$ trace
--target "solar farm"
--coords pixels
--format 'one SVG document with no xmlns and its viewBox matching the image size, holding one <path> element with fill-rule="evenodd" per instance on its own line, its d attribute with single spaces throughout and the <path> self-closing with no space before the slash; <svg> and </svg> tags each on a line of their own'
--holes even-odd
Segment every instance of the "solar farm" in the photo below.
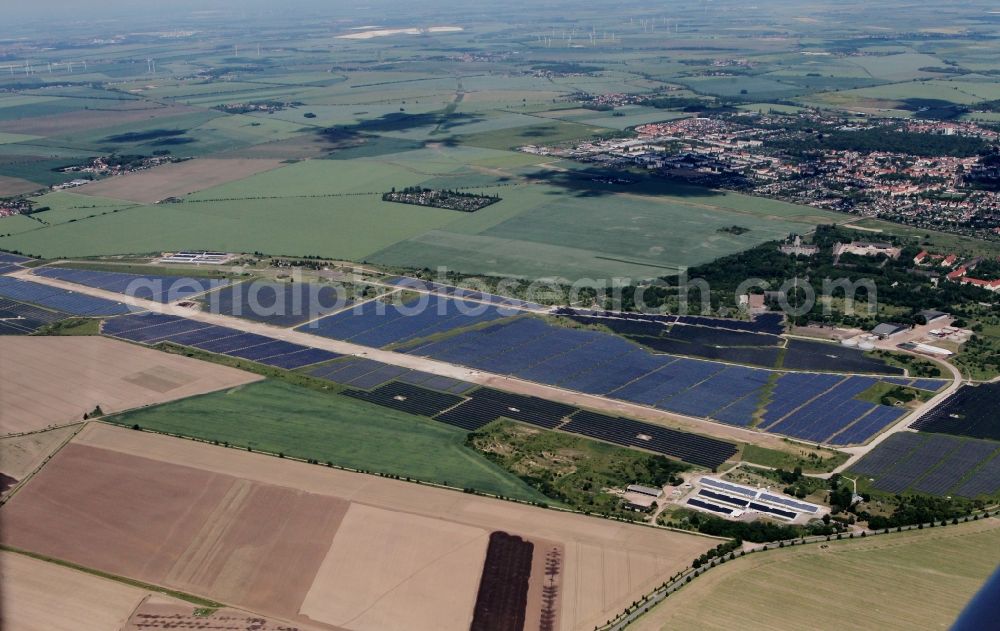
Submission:
<svg viewBox="0 0 1000 631">
<path fill-rule="evenodd" d="M 389 297 L 362 303 L 351 309 L 313 321 L 298 328 L 299 331 L 378 348 L 400 344 L 421 338 L 442 334 L 452 330 L 483 324 L 510 315 L 513 311 L 506 307 L 460 299 L 455 299 L 435 294 L 421 294 L 406 303 L 398 304 Z"/>
<path fill-rule="evenodd" d="M 354 302 L 347 297 L 344 287 L 309 283 L 281 283 L 254 280 L 226 285 L 199 298 L 207 312 L 233 316 L 266 323 L 274 326 L 285 327 L 297 326 L 305 322 L 351 306 Z"/>
<path fill-rule="evenodd" d="M 996 440 L 1000 440 L 1000 416 L 997 412 L 1000 401 L 1000 383 L 985 383 L 974 386 L 965 385 L 951 395 L 941 404 L 914 422 L 910 427 L 923 431 Z"/>
<path fill-rule="evenodd" d="M 111 291 L 130 292 L 137 286 L 155 288 L 141 296 L 161 303 L 199 294 L 209 311 L 242 317 L 302 332 L 370 347 L 390 349 L 481 370 L 744 428 L 754 428 L 811 442 L 838 445 L 862 444 L 908 413 L 908 409 L 863 400 L 858 397 L 882 381 L 934 391 L 943 386 L 943 380 L 781 371 L 665 352 L 644 341 L 673 335 L 680 346 L 757 352 L 767 344 L 777 353 L 782 320 L 778 314 L 742 321 L 694 316 L 637 316 L 564 310 L 558 312 L 582 323 L 600 322 L 618 334 L 560 326 L 528 313 L 536 304 L 404 277 L 392 279 L 390 283 L 419 292 L 401 301 L 396 293 L 346 306 L 337 288 L 300 283 L 295 286 L 255 281 L 233 284 L 213 279 L 184 279 L 162 275 L 144 280 L 140 275 L 42 267 L 36 274 Z M 336 354 L 235 329 L 176 318 L 162 321 L 152 316 L 139 326 L 127 319 L 105 325 L 105 334 L 150 344 L 170 342 L 283 368 L 295 369 L 337 358 Z M 320 377 L 365 391 L 392 381 L 432 380 L 407 369 L 356 362 L 322 367 Z M 842 352 L 840 346 L 807 342 L 783 351 L 786 357 L 818 353 L 811 345 Z M 15 287 L 39 288 L 43 293 L 64 291 L 28 281 L 0 278 Z M 115 313 L 104 301 L 91 308 L 100 314 Z M 458 383 L 430 383 L 440 390 L 462 389 Z M 879 364 L 862 356 L 855 364 L 871 369 Z M 846 356 L 830 356 L 854 366 Z M 102 300 L 81 295 L 83 302 Z M 324 307 L 336 312 L 322 316 Z"/>
<path fill-rule="evenodd" d="M 5 252 L 0 251 L 0 276 L 25 269 L 22 264 L 31 260 L 30 258 Z"/>
<path fill-rule="evenodd" d="M 213 279 L 97 271 L 52 267 L 47 267 L 34 270 L 34 274 L 45 277 L 64 281 L 162 303 L 175 302 L 199 295 L 225 285 L 228 281 Z"/>
<path fill-rule="evenodd" d="M 1000 494 L 1000 442 L 920 432 L 901 432 L 891 436 L 850 468 L 852 472 L 868 478 L 873 488 L 888 493 L 920 493 L 939 496 L 952 495 L 972 498 Z"/>
<path fill-rule="evenodd" d="M 49 324 L 68 318 L 69 314 L 39 307 L 10 299 L 2 298 L 0 302 L 0 335 L 19 335 L 30 334 Z"/>
<path fill-rule="evenodd" d="M 43 284 L 0 275 L 0 298 L 39 306 L 77 316 L 108 316 L 126 313 L 130 310 L 129 306 L 121 303 Z"/>
<path fill-rule="evenodd" d="M 857 348 L 848 348 L 836 344 L 796 339 L 786 340 L 778 336 L 784 332 L 780 314 L 760 314 L 752 321 L 739 321 L 697 316 L 669 316 L 652 319 L 642 319 L 620 313 L 589 314 L 569 309 L 560 309 L 555 312 L 582 324 L 603 326 L 657 352 L 771 368 L 778 366 L 792 370 L 868 373 L 884 375 L 902 374 L 902 369 L 867 356 Z"/>
<path fill-rule="evenodd" d="M 754 426 L 760 409 L 758 428 L 808 441 L 836 444 L 856 444 L 864 442 L 907 413 L 907 409 L 867 402 L 854 398 L 881 381 L 878 377 L 815 373 L 781 372 L 651 352 L 623 338 L 598 331 L 559 327 L 536 318 L 522 317 L 497 322 L 436 341 L 415 343 L 404 352 L 582 392 L 626 401 L 688 416 L 701 417 L 740 427 Z M 945 384 L 941 380 L 921 380 L 921 385 L 937 390 Z M 633 321 L 629 326 L 660 326 L 654 322 Z"/>
<path fill-rule="evenodd" d="M 116 338 L 149 345 L 168 342 L 288 370 L 336 359 L 338 354 L 235 329 L 192 320 L 178 316 L 144 313 L 111 319 L 105 322 L 102 330 L 104 334 Z"/>
<path fill-rule="evenodd" d="M 499 306 L 506 306 L 518 309 L 541 311 L 546 309 L 539 304 L 505 296 L 501 296 L 480 291 L 433 282 L 410 277 L 398 277 L 389 279 L 389 283 L 399 288 L 410 289 L 446 297 L 467 299 Z"/>
</svg>

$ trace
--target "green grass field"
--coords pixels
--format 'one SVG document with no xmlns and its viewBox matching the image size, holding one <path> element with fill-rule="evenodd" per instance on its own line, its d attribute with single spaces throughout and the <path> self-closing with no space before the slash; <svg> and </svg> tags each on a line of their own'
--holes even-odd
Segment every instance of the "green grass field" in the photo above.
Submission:
<svg viewBox="0 0 1000 631">
<path fill-rule="evenodd" d="M 321 392 L 276 381 L 264 381 L 227 391 L 205 395 L 111 417 L 108 421 L 127 426 L 137 424 L 144 428 L 252 448 L 337 465 L 479 490 L 532 501 L 546 501 L 545 497 L 464 445 L 466 432 L 432 420 L 403 413 L 335 394 Z"/>
<path fill-rule="evenodd" d="M 819 223 L 836 221 L 844 216 L 793 204 L 666 183 L 638 183 L 634 186 L 613 188 L 587 185 L 580 193 L 544 183 L 496 190 L 504 200 L 470 216 L 459 217 L 443 227 L 420 234 L 367 257 L 369 261 L 395 266 L 434 267 L 441 265 L 457 271 L 535 278 L 557 276 L 569 279 L 621 277 L 647 278 L 674 274 L 682 267 L 704 263 L 795 232 L 807 232 Z M 735 224 L 751 230 L 738 236 L 718 230 Z"/>
<path fill-rule="evenodd" d="M 995 568 L 1000 547 L 1000 520 L 994 518 L 965 524 L 895 534 L 770 551 L 739 558 L 709 572 L 664 601 L 632 627 L 641 631 L 676 629 L 705 630 L 727 630 L 744 627 L 751 620 L 754 627 L 775 630 L 834 628 L 842 630 L 897 629 L 946 629 Z"/>
</svg>

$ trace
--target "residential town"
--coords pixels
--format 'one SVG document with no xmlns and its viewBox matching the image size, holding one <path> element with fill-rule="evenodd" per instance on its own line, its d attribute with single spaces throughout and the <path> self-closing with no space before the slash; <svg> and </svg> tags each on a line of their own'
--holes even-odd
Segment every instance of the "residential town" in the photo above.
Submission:
<svg viewBox="0 0 1000 631">
<path fill-rule="evenodd" d="M 634 137 L 587 141 L 569 146 L 524 146 L 521 151 L 574 159 L 611 168 L 643 168 L 670 178 L 865 216 L 882 218 L 917 226 L 985 236 L 1000 234 L 1000 191 L 974 185 L 993 169 L 975 149 L 986 150 L 1000 139 L 998 130 L 969 122 L 920 120 L 901 122 L 891 119 L 846 120 L 842 117 L 807 110 L 795 115 L 746 112 L 713 114 L 637 126 Z M 918 145 L 914 150 L 898 151 L 892 146 L 893 133 Z M 617 94 L 591 102 L 618 106 Z M 888 145 L 888 149 L 873 150 L 871 145 Z"/>
</svg>

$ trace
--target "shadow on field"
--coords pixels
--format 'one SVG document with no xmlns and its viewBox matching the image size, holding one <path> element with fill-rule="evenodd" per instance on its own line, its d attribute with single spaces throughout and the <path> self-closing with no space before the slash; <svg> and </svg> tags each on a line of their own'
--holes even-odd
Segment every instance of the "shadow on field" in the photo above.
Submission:
<svg viewBox="0 0 1000 631">
<path fill-rule="evenodd" d="M 547 170 L 540 170 L 527 174 L 526 178 L 536 183 L 559 187 L 562 191 L 551 191 L 552 195 L 570 194 L 580 198 L 588 198 L 608 196 L 623 193 L 629 193 L 655 196 L 660 195 L 701 197 L 725 194 L 721 191 L 683 183 L 647 173 L 638 173 L 609 168 L 604 168 L 580 165 L 580 168 L 565 171 Z"/>
</svg>

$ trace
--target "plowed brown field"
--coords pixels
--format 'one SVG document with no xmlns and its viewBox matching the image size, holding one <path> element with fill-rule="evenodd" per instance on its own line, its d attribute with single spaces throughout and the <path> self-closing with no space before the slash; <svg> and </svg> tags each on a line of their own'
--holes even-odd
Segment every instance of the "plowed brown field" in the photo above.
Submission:
<svg viewBox="0 0 1000 631">
<path fill-rule="evenodd" d="M 359 631 L 392 628 L 426 631 L 468 630 L 490 531 L 501 530 L 536 541 L 540 553 L 561 550 L 555 605 L 555 629 L 592 629 L 718 542 L 711 539 L 553 511 L 145 433 L 99 424 L 90 424 L 0 510 L 5 527 L 0 542 L 192 593 L 283 619 Z M 538 625 L 542 597 L 535 569 L 546 567 L 533 557 L 526 619 Z"/>
</svg>

